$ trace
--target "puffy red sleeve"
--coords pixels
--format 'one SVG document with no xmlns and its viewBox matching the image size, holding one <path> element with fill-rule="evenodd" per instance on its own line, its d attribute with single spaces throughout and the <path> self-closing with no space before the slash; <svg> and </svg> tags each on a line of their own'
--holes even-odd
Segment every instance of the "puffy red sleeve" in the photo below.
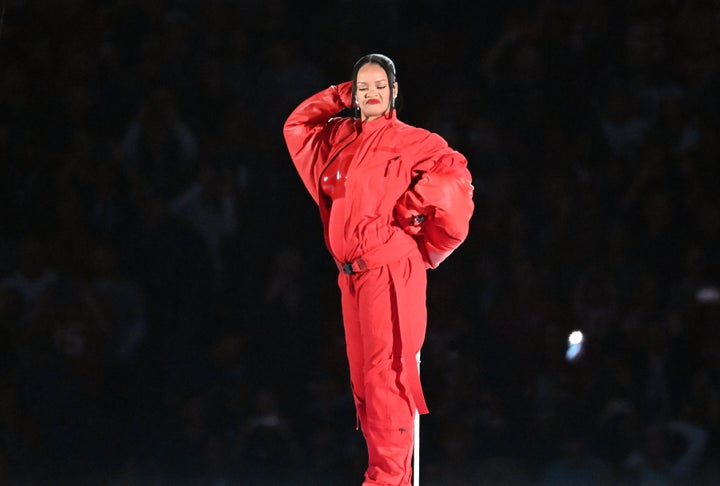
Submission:
<svg viewBox="0 0 720 486">
<path fill-rule="evenodd" d="M 415 170 L 416 174 L 415 182 L 399 199 L 396 206 L 396 215 L 406 232 L 416 235 L 430 267 L 435 268 L 463 243 L 469 233 L 469 222 L 474 210 L 472 177 L 467 167 L 467 160 L 463 155 L 447 146 L 446 142 L 439 136 L 430 134 L 422 144 L 418 144 L 419 149 L 426 152 L 418 154 L 419 161 Z"/>
<path fill-rule="evenodd" d="M 319 92 L 304 101 L 293 111 L 285 122 L 283 131 L 286 144 L 292 160 L 305 186 L 315 201 L 319 203 L 318 182 L 319 174 L 337 137 L 337 129 L 342 119 L 332 118 L 343 110 L 351 106 L 351 82 L 347 81 Z"/>
</svg>

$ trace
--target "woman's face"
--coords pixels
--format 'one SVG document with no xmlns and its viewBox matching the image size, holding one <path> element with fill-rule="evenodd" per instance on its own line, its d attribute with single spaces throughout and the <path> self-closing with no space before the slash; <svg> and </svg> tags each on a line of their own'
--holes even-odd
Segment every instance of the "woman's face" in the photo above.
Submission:
<svg viewBox="0 0 720 486">
<path fill-rule="evenodd" d="M 390 97 L 391 93 L 387 75 L 384 69 L 380 65 L 372 63 L 367 63 L 358 70 L 356 82 L 356 102 L 359 108 L 362 121 L 370 121 L 379 118 L 390 111 L 391 101 Z M 397 95 L 397 83 L 394 84 L 393 91 L 393 96 Z"/>
</svg>

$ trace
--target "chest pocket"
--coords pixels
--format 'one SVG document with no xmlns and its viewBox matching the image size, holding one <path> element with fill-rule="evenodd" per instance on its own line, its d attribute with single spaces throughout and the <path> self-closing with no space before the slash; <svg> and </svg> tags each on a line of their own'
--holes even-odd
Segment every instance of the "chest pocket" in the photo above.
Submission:
<svg viewBox="0 0 720 486">
<path fill-rule="evenodd" d="M 372 159 L 372 168 L 368 172 L 372 174 L 371 179 L 369 182 L 370 186 L 379 185 L 383 186 L 387 190 L 393 192 L 406 189 L 410 182 L 411 170 L 402 154 L 396 147 L 388 146 L 380 146 L 373 150 Z"/>
<path fill-rule="evenodd" d="M 371 149 L 371 153 L 373 158 L 381 169 L 384 177 L 396 177 L 400 175 L 400 168 L 402 164 L 402 157 L 396 147 L 380 145 Z"/>
<path fill-rule="evenodd" d="M 393 177 L 397 177 L 400 175 L 401 165 L 401 159 L 400 155 L 396 155 L 387 161 L 384 173 L 384 178 L 389 176 Z"/>
</svg>

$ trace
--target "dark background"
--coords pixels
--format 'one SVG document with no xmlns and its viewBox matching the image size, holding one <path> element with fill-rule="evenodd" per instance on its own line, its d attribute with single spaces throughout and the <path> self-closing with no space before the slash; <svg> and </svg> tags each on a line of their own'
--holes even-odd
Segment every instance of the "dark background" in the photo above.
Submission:
<svg viewBox="0 0 720 486">
<path fill-rule="evenodd" d="M 718 196 L 720 12 L 717 2 L 664 0 L 623 2 L 606 0 L 473 2 L 443 1 L 326 2 L 197 0 L 34 1 L 8 0 L 0 40 L 0 481 L 5 484 L 359 484 L 365 465 L 364 442 L 355 427 L 333 263 L 324 247 L 318 215 L 285 150 L 281 125 L 294 106 L 314 92 L 349 78 L 354 60 L 369 52 L 384 52 L 397 63 L 404 121 L 436 131 L 467 156 L 477 192 L 470 237 L 439 269 L 429 273 L 429 331 L 423 352 L 422 375 L 431 412 L 422 422 L 422 484 L 638 484 L 649 478 L 711 485 L 719 480 L 720 362 L 717 291 L 720 256 L 720 201 Z M 568 332 L 581 328 L 586 336 L 584 351 L 574 362 L 564 359 Z"/>
</svg>

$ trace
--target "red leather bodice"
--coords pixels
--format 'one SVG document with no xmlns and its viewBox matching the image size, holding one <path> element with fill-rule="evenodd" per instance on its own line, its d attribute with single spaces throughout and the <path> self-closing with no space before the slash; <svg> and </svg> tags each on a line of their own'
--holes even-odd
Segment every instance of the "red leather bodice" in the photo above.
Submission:
<svg viewBox="0 0 720 486">
<path fill-rule="evenodd" d="M 320 182 L 322 191 L 334 201 L 345 196 L 345 182 L 347 178 L 347 170 L 355 152 L 357 147 L 357 143 L 352 143 L 338 154 L 338 155 L 324 171 Z"/>
</svg>

